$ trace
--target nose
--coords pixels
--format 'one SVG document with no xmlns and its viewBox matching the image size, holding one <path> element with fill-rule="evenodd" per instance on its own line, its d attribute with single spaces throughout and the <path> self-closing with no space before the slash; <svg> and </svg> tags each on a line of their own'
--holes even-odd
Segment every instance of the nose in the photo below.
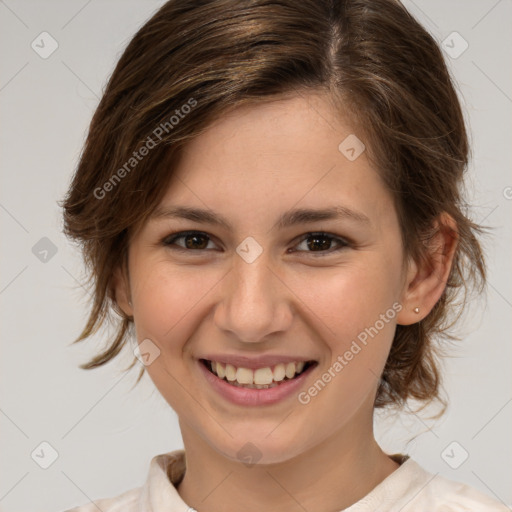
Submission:
<svg viewBox="0 0 512 512">
<path fill-rule="evenodd" d="M 221 292 L 221 298 L 215 310 L 214 320 L 217 327 L 230 337 L 245 343 L 253 343 L 268 340 L 270 335 L 284 332 L 288 330 L 292 322 L 291 298 L 292 294 L 282 281 L 275 269 L 270 266 L 264 251 L 254 262 L 248 263 L 235 254 L 233 267 L 224 280 Z"/>
</svg>

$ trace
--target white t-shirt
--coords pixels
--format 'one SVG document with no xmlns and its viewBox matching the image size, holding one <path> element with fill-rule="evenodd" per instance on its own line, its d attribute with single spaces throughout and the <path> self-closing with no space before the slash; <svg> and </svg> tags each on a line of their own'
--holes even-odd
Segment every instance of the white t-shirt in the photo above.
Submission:
<svg viewBox="0 0 512 512">
<path fill-rule="evenodd" d="M 503 504 L 466 485 L 428 472 L 407 456 L 401 455 L 392 455 L 401 465 L 361 500 L 347 508 L 342 512 L 510 512 L 509 508 Z M 177 450 L 172 452 L 156 456 L 151 461 L 147 479 L 142 487 L 133 489 L 113 498 L 96 500 L 92 503 L 71 509 L 66 512 L 146 512 L 196 512 L 193 508 L 188 506 L 180 496 L 175 486 L 179 484 L 185 473 L 185 450 Z"/>
</svg>

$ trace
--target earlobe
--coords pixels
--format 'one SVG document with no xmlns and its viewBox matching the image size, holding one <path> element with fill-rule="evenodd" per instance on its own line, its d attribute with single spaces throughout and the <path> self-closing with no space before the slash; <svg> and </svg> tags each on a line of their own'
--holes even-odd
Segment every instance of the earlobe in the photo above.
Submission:
<svg viewBox="0 0 512 512">
<path fill-rule="evenodd" d="M 131 293 L 128 278 L 126 274 L 121 267 L 117 267 L 114 272 L 113 281 L 113 293 L 115 302 L 117 306 L 126 316 L 131 317 L 133 316 L 133 311 L 131 299 Z"/>
<path fill-rule="evenodd" d="M 425 242 L 424 254 L 419 262 L 411 262 L 409 268 L 401 303 L 403 308 L 397 317 L 397 323 L 401 325 L 408 325 L 418 322 L 427 316 L 441 297 L 446 287 L 452 266 L 457 246 L 457 227 L 453 218 L 446 213 L 442 213 L 434 223 L 431 232 Z"/>
</svg>

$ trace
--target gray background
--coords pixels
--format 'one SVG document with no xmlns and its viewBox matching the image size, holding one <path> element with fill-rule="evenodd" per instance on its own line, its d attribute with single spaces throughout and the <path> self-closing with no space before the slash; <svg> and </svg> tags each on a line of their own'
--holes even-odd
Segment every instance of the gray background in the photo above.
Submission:
<svg viewBox="0 0 512 512">
<path fill-rule="evenodd" d="M 79 255 L 61 234 L 61 213 L 56 201 L 63 197 L 79 155 L 90 119 L 115 61 L 134 32 L 163 2 L 159 1 L 107 0 L 38 1 L 0 0 L 0 102 L 2 121 L 0 128 L 1 188 L 0 197 L 1 259 L 0 292 L 1 319 L 0 418 L 2 459 L 0 469 L 0 511 L 58 511 L 102 497 L 110 497 L 143 483 L 152 456 L 182 447 L 176 416 L 146 376 L 136 390 L 132 390 L 139 368 L 126 375 L 121 371 L 132 359 L 127 350 L 119 360 L 95 371 L 79 370 L 78 364 L 88 359 L 101 345 L 104 336 L 75 346 L 70 345 L 85 321 L 87 292 L 83 286 L 83 271 Z M 510 324 L 512 293 L 510 268 L 512 185 L 510 172 L 512 104 L 510 64 L 512 4 L 510 0 L 417 0 L 404 3 L 439 41 L 446 40 L 452 54 L 461 52 L 467 40 L 468 48 L 455 58 L 446 57 L 459 84 L 472 133 L 473 153 L 469 191 L 474 219 L 495 228 L 487 243 L 489 270 L 488 302 L 476 301 L 465 325 L 466 335 L 445 364 L 447 392 L 452 400 L 448 413 L 440 420 L 432 423 L 423 415 L 405 414 L 398 417 L 379 417 L 376 426 L 379 440 L 388 452 L 407 452 L 430 471 L 469 484 L 511 505 L 512 407 Z M 58 49 L 44 60 L 30 45 L 45 30 L 58 42 Z M 47 470 L 38 465 L 50 462 L 51 449 L 40 444 L 47 441 L 59 455 Z M 467 451 L 469 458 L 455 470 L 463 457 Z"/>
</svg>

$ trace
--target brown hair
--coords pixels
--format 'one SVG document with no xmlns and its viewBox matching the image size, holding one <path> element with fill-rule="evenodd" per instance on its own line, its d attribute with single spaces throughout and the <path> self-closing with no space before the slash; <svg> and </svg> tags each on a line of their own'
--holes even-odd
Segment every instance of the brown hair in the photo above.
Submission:
<svg viewBox="0 0 512 512">
<path fill-rule="evenodd" d="M 475 234 L 481 229 L 466 217 L 460 188 L 468 157 L 468 140 L 458 98 L 438 44 L 398 1 L 390 0 L 170 0 L 134 36 L 118 62 L 92 120 L 85 146 L 64 204 L 65 234 L 80 243 L 95 292 L 90 316 L 77 342 L 88 338 L 109 319 L 115 322 L 117 331 L 109 346 L 81 368 L 90 369 L 103 365 L 116 356 L 133 333 L 133 322 L 116 305 L 113 293 L 113 272 L 126 257 L 130 233 L 144 222 L 161 199 L 184 145 L 226 112 L 241 105 L 276 99 L 282 94 L 325 91 L 352 120 L 367 147 L 370 158 L 393 193 L 402 232 L 405 254 L 419 259 L 428 257 L 427 247 L 434 221 L 444 211 L 457 222 L 458 246 L 445 292 L 428 316 L 419 322 L 408 326 L 398 325 L 376 397 L 375 406 L 402 405 L 409 397 L 425 402 L 440 398 L 440 377 L 437 365 L 439 350 L 434 338 L 454 338 L 448 331 L 466 303 L 466 292 L 475 284 L 481 292 L 486 279 L 483 255 Z M 464 292 L 462 300 L 455 302 L 460 291 Z M 145 372 L 142 367 L 137 383 Z"/>
</svg>

